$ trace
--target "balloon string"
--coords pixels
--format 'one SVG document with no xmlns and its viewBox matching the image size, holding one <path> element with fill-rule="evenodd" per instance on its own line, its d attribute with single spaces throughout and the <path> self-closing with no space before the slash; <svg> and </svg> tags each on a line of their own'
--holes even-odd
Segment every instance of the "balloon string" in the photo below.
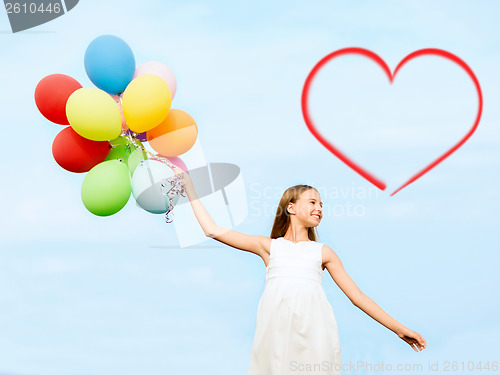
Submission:
<svg viewBox="0 0 500 375">
<path fill-rule="evenodd" d="M 165 214 L 165 219 L 166 223 L 172 223 L 174 220 L 169 218 L 169 214 L 174 214 L 173 212 L 174 206 L 173 201 L 178 194 L 184 197 L 185 187 L 183 183 L 181 175 L 176 174 L 175 176 L 165 179 L 161 181 L 162 194 L 168 198 L 168 206 L 167 210 Z M 123 130 L 122 136 L 131 142 L 136 148 L 140 148 L 148 157 L 148 159 L 155 160 L 162 162 L 168 165 L 172 170 L 178 167 L 172 163 L 166 158 L 158 155 L 156 155 L 145 149 L 145 147 L 137 142 L 136 136 L 136 132 L 130 134 Z M 167 191 L 168 183 L 170 183 L 170 186 Z M 130 147 L 127 149 L 130 150 Z"/>
<path fill-rule="evenodd" d="M 123 162 L 128 154 L 131 152 L 131 148 L 129 143 L 126 148 L 126 151 L 122 158 L 119 159 Z"/>
<path fill-rule="evenodd" d="M 179 195 L 185 197 L 184 193 L 185 191 L 185 187 L 182 181 L 181 175 L 176 175 L 170 178 L 161 180 L 161 186 L 163 195 L 167 196 L 168 200 L 168 208 L 165 214 L 165 219 L 166 223 L 170 223 L 174 220 L 169 218 L 169 213 L 175 214 L 171 211 L 174 209 L 174 205 L 173 200 Z M 167 185 L 170 184 L 170 186 Z"/>
<path fill-rule="evenodd" d="M 156 155 L 149 151 L 142 145 L 138 143 L 137 144 L 137 139 L 135 137 L 136 132 L 132 134 L 134 135 L 127 134 L 125 131 L 122 135 L 122 136 L 129 140 L 135 147 L 139 148 L 144 152 L 147 154 L 148 158 L 162 162 L 168 165 L 168 166 L 173 169 L 178 167 L 172 163 L 166 158 Z"/>
</svg>

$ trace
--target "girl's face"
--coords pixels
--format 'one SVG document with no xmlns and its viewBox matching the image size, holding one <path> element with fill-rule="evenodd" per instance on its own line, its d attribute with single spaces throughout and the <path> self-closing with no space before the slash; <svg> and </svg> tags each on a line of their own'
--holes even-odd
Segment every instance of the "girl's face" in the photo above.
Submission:
<svg viewBox="0 0 500 375">
<path fill-rule="evenodd" d="M 306 228 L 318 226 L 321 220 L 323 215 L 322 206 L 322 202 L 319 193 L 314 189 L 309 189 L 301 194 L 298 200 L 294 203 L 290 203 L 288 207 L 288 211 L 293 214 L 295 214 L 296 217 Z"/>
</svg>

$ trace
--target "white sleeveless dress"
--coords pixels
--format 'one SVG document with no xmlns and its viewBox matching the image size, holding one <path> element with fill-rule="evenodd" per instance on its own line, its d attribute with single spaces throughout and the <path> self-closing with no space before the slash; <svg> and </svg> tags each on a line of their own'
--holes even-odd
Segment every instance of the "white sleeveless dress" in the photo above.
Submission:
<svg viewBox="0 0 500 375">
<path fill-rule="evenodd" d="M 258 306 L 256 330 L 251 353 L 249 375 L 297 375 L 307 374 L 336 375 L 340 374 L 341 358 L 339 336 L 334 312 L 328 301 L 322 286 L 322 244 L 314 241 L 303 241 L 295 243 L 281 237 L 271 240 L 269 265 L 266 270 L 266 285 Z"/>
</svg>

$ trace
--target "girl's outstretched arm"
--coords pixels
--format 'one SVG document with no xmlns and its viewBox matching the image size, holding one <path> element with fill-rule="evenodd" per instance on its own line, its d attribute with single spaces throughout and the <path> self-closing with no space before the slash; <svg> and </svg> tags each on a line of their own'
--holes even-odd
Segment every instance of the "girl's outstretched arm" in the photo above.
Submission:
<svg viewBox="0 0 500 375">
<path fill-rule="evenodd" d="M 323 245 L 322 253 L 325 266 L 332 278 L 355 306 L 359 308 L 371 317 L 395 333 L 412 347 L 413 350 L 418 351 L 426 348 L 426 341 L 419 333 L 415 332 L 404 326 L 386 313 L 377 304 L 361 291 L 349 276 L 345 270 L 338 256 L 330 247 Z"/>
<path fill-rule="evenodd" d="M 271 239 L 268 237 L 257 235 L 249 235 L 218 226 L 205 208 L 197 195 L 190 176 L 181 169 L 176 167 L 175 173 L 182 175 L 182 179 L 185 187 L 185 191 L 189 199 L 195 215 L 206 236 L 235 248 L 257 254 L 263 259 L 265 264 L 269 254 Z"/>
</svg>

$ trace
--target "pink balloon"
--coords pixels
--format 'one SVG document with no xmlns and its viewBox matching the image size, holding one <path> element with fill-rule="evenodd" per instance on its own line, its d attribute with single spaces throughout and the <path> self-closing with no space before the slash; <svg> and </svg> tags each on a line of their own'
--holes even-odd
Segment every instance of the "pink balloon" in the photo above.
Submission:
<svg viewBox="0 0 500 375">
<path fill-rule="evenodd" d="M 168 85 L 171 91 L 172 99 L 174 98 L 176 91 L 176 79 L 174 74 L 172 70 L 167 66 L 162 63 L 154 61 L 150 61 L 142 64 L 136 68 L 134 78 L 144 74 L 154 74 L 160 76 Z"/>
<path fill-rule="evenodd" d="M 109 94 L 113 99 L 114 101 L 115 99 L 115 102 L 118 102 L 116 103 L 120 102 L 120 97 L 118 95 L 110 94 Z"/>
<path fill-rule="evenodd" d="M 127 125 L 126 120 L 123 113 L 122 104 L 120 100 L 118 103 L 117 101 L 117 105 L 119 109 L 121 116 L 121 120 L 122 128 L 123 130 L 127 130 L 129 129 Z"/>
<path fill-rule="evenodd" d="M 174 156 L 175 157 L 166 156 L 159 154 L 157 155 L 159 156 L 168 159 L 171 163 L 182 169 L 184 172 L 189 173 L 188 169 L 184 162 L 178 157 Z"/>
<path fill-rule="evenodd" d="M 122 108 L 122 104 L 120 96 L 112 94 L 109 94 L 117 104 L 118 107 L 120 111 L 121 117 L 122 130 L 128 130 L 128 126 L 127 126 L 125 118 L 123 112 Z"/>
</svg>

